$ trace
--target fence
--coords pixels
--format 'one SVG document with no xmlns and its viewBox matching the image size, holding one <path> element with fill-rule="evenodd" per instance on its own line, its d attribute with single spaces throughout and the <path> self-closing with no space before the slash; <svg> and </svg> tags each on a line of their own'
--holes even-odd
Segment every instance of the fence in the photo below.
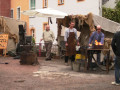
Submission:
<svg viewBox="0 0 120 90">
<path fill-rule="evenodd" d="M 37 43 L 35 44 L 36 46 L 37 51 L 39 55 L 40 57 L 41 55 L 41 53 L 45 53 L 46 52 L 45 45 L 44 43 Z M 58 45 L 57 44 L 53 44 L 52 46 L 51 53 L 57 55 L 58 55 Z"/>
</svg>

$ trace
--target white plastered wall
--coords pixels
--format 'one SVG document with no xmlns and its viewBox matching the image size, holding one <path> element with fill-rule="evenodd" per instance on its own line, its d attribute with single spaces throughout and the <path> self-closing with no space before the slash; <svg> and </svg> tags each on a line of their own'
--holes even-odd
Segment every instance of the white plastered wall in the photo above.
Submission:
<svg viewBox="0 0 120 90">
<path fill-rule="evenodd" d="M 85 0 L 81 2 L 77 2 L 77 0 L 64 0 L 64 5 L 58 6 L 58 0 L 48 0 L 48 8 L 51 8 L 62 11 L 70 15 L 73 14 L 73 15 L 80 14 L 85 15 L 89 13 L 89 12 L 93 12 L 91 13 L 98 15 L 100 14 L 100 5 L 101 5 L 99 1 L 100 0 Z M 43 23 L 48 21 L 47 18 L 35 17 L 33 18 L 29 18 L 30 28 L 33 27 L 35 28 L 35 33 L 36 43 L 40 43 L 39 42 L 42 37 L 43 29 Z M 56 38 L 57 36 L 57 28 L 56 19 L 54 18 L 52 18 L 52 23 L 54 24 L 50 24 L 51 31 L 52 29 L 55 35 Z M 36 9 L 40 9 L 43 8 L 43 0 L 36 0 Z M 62 35 L 64 35 L 64 31 L 63 29 Z"/>
</svg>

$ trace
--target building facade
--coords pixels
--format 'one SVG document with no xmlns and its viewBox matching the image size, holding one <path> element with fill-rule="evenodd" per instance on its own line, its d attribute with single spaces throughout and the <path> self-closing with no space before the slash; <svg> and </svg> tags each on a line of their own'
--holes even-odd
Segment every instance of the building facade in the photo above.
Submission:
<svg viewBox="0 0 120 90">
<path fill-rule="evenodd" d="M 29 16 L 28 16 L 21 14 L 22 11 L 30 9 L 29 8 L 29 0 L 11 0 L 11 9 L 10 10 L 11 14 L 11 18 L 13 18 L 19 20 L 27 22 L 26 23 L 26 28 L 25 26 L 26 31 L 26 35 L 30 35 L 29 24 Z"/>
<path fill-rule="evenodd" d="M 0 16 L 10 17 L 10 7 L 11 3 L 10 5 L 11 0 L 0 0 Z"/>
<path fill-rule="evenodd" d="M 31 7 L 35 9 L 48 8 L 52 8 L 58 10 L 59 10 L 68 14 L 68 15 L 72 15 L 73 13 L 73 15 L 80 14 L 85 15 L 89 13 L 90 12 L 94 13 L 92 14 L 100 15 L 102 3 L 101 0 L 33 0 L 34 2 L 34 7 Z M 41 38 L 42 38 L 42 34 L 48 21 L 48 19 L 47 18 L 37 17 L 30 17 L 29 20 L 29 27 L 32 29 L 34 29 L 35 36 L 34 36 L 36 40 L 36 43 L 39 43 Z M 55 34 L 55 37 L 57 37 L 57 28 L 56 19 L 54 18 L 52 18 L 52 24 L 50 24 L 51 31 L 52 29 Z"/>
</svg>

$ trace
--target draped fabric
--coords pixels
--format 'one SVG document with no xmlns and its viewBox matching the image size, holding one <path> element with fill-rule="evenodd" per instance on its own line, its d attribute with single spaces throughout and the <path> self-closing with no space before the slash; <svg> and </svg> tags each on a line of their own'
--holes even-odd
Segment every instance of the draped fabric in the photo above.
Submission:
<svg viewBox="0 0 120 90">
<path fill-rule="evenodd" d="M 18 27 L 21 23 L 24 27 L 25 23 L 25 22 L 13 19 L 6 17 L 0 16 L 0 33 L 3 34 L 8 34 L 9 36 L 8 42 L 7 51 L 15 50 L 16 48 L 16 43 L 20 42 L 19 41 L 19 27 Z"/>
</svg>

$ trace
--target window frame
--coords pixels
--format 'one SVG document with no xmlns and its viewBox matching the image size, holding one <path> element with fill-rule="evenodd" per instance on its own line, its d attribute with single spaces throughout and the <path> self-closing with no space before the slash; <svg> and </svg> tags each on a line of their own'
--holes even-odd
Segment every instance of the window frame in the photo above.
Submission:
<svg viewBox="0 0 120 90">
<path fill-rule="evenodd" d="M 36 37 L 35 30 L 35 28 L 33 26 L 30 30 L 30 34 L 34 39 Z M 33 34 L 33 32 L 34 32 L 34 33 Z M 34 35 L 34 36 L 33 37 L 33 35 Z"/>
<path fill-rule="evenodd" d="M 58 5 L 61 6 L 59 5 L 64 5 L 64 0 L 58 0 Z"/>
<path fill-rule="evenodd" d="M 18 5 L 17 10 L 17 20 L 20 20 L 21 18 L 21 7 L 19 6 Z M 20 9 L 20 11 L 18 13 L 18 9 Z M 19 13 L 19 16 L 18 14 Z"/>
<path fill-rule="evenodd" d="M 36 8 L 36 0 L 32 1 L 34 0 L 30 0 L 30 10 L 35 10 Z M 32 2 L 34 2 L 33 8 L 32 6 Z"/>
<path fill-rule="evenodd" d="M 43 0 L 43 8 L 47 8 L 48 6 L 48 0 Z M 45 5 L 46 3 L 46 7 Z"/>
<path fill-rule="evenodd" d="M 13 7 L 10 11 L 10 17 L 13 18 L 14 18 L 14 11 Z M 12 14 L 11 12 L 12 10 Z"/>
<path fill-rule="evenodd" d="M 33 38 L 35 38 L 35 29 L 32 29 L 31 32 Z"/>
<path fill-rule="evenodd" d="M 77 2 L 81 2 L 86 0 L 77 0 Z"/>
</svg>

